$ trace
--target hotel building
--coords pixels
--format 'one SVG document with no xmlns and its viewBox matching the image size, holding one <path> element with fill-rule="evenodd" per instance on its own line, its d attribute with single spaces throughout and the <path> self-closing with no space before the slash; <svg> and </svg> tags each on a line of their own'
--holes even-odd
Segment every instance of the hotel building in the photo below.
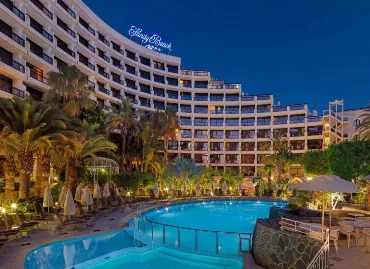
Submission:
<svg viewBox="0 0 370 269">
<path fill-rule="evenodd" d="M 345 131 L 349 122 L 344 115 L 343 101 L 330 102 L 329 110 L 319 117 L 316 112 L 310 113 L 307 104 L 280 105 L 271 94 L 244 95 L 240 84 L 212 79 L 209 71 L 190 70 L 182 68 L 180 58 L 168 55 L 143 47 L 115 31 L 95 14 L 80 0 L 0 0 L 0 96 L 7 98 L 15 96 L 22 98 L 28 94 L 39 101 L 48 89 L 47 73 L 67 64 L 78 66 L 87 77 L 89 85 L 95 89 L 95 95 L 91 97 L 107 111 L 117 107 L 123 98 L 131 98 L 136 109 L 147 112 L 169 108 L 177 111 L 181 124 L 177 140 L 169 142 L 169 156 L 181 155 L 194 158 L 199 165 L 220 167 L 233 167 L 241 169 L 246 176 L 253 176 L 263 170 L 263 156 L 271 154 L 271 142 L 269 138 L 273 132 L 280 131 L 288 135 L 293 153 L 299 155 L 308 150 L 319 150 L 325 148 L 331 143 L 337 143 L 346 139 Z"/>
</svg>

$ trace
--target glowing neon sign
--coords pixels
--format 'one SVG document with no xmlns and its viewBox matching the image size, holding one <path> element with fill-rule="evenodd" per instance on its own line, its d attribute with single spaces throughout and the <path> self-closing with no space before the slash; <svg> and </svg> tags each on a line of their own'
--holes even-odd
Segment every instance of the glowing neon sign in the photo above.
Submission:
<svg viewBox="0 0 370 269">
<path fill-rule="evenodd" d="M 163 50 L 161 49 L 166 49 L 170 52 L 172 50 L 171 45 L 171 43 L 164 43 L 159 35 L 155 35 L 149 36 L 147 34 L 143 34 L 143 29 L 135 26 L 131 26 L 130 30 L 128 32 L 129 36 L 134 37 L 135 37 L 141 40 L 141 44 L 150 49 L 153 50 L 161 52 Z"/>
</svg>

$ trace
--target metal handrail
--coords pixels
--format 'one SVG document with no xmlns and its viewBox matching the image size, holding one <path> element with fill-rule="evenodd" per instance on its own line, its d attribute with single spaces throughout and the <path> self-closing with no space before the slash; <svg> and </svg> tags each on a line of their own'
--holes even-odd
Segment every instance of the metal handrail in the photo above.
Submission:
<svg viewBox="0 0 370 269">
<path fill-rule="evenodd" d="M 163 233 L 162 244 L 166 244 L 166 227 L 173 228 L 177 229 L 178 233 L 177 234 L 177 248 L 181 248 L 181 236 L 180 229 L 194 231 L 195 235 L 194 248 L 197 253 L 199 249 L 198 246 L 198 232 L 214 233 L 216 235 L 215 240 L 215 253 L 219 255 L 219 234 L 231 234 L 238 235 L 239 239 L 238 254 L 241 254 L 242 250 L 242 240 L 248 240 L 249 246 L 248 251 L 251 251 L 252 247 L 252 233 L 242 232 L 225 231 L 215 230 L 202 229 L 192 228 L 181 226 L 172 225 L 154 221 L 147 219 L 136 213 L 133 213 L 134 219 L 140 219 L 144 221 L 144 225 L 146 221 L 151 224 L 151 239 L 155 241 L 154 235 L 154 231 L 153 224 L 159 225 L 163 227 Z M 138 227 L 136 227 L 136 221 L 133 222 L 135 227 L 140 233 L 140 226 L 138 220 Z M 246 238 L 242 236 L 248 236 Z M 142 234 L 146 235 L 145 232 Z"/>
</svg>

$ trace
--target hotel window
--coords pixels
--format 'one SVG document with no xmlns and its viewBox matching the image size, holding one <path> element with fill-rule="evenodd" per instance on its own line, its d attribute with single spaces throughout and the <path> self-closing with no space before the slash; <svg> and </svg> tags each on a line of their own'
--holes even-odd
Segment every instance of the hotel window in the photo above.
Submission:
<svg viewBox="0 0 370 269">
<path fill-rule="evenodd" d="M 155 69 L 164 70 L 165 70 L 165 67 L 163 63 L 155 61 L 153 61 L 153 66 Z"/>
<path fill-rule="evenodd" d="M 224 122 L 224 120 L 222 119 L 210 119 L 210 125 L 213 126 L 223 126 Z"/>
<path fill-rule="evenodd" d="M 35 79 L 39 81 L 42 81 L 43 83 L 43 70 L 33 65 L 28 62 L 27 61 L 26 66 L 29 67 L 30 71 L 30 76 Z"/>
<path fill-rule="evenodd" d="M 361 123 L 362 122 L 358 119 L 355 119 L 353 122 L 353 126 L 359 126 Z"/>
</svg>

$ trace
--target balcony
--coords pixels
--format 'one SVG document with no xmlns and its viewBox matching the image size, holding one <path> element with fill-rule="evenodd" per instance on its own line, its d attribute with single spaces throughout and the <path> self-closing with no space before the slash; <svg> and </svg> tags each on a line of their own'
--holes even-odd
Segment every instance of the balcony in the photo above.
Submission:
<svg viewBox="0 0 370 269">
<path fill-rule="evenodd" d="M 79 16 L 79 21 L 80 25 L 81 25 L 87 30 L 88 30 L 94 37 L 96 33 L 94 29 L 91 27 L 90 26 L 87 22 L 80 17 Z"/>
<path fill-rule="evenodd" d="M 270 138 L 270 133 L 257 133 L 257 138 Z"/>
<path fill-rule="evenodd" d="M 196 134 L 195 133 L 194 138 L 208 138 L 208 135 L 206 134 Z"/>
<path fill-rule="evenodd" d="M 181 112 L 186 113 L 192 113 L 192 111 L 191 107 L 181 107 Z"/>
<path fill-rule="evenodd" d="M 165 80 L 164 77 L 160 77 L 160 76 L 153 75 L 154 81 L 155 82 L 163 84 L 165 84 Z"/>
<path fill-rule="evenodd" d="M 140 91 L 144 93 L 150 94 L 151 92 L 150 87 L 145 87 L 140 85 Z"/>
<path fill-rule="evenodd" d="M 194 88 L 200 88 L 207 89 L 208 88 L 208 84 L 204 83 L 195 83 L 194 86 Z"/>
<path fill-rule="evenodd" d="M 302 110 L 306 109 L 305 108 L 305 105 L 303 104 L 299 104 L 297 105 L 291 105 L 290 108 L 291 111 Z"/>
<path fill-rule="evenodd" d="M 190 126 L 193 124 L 191 123 L 193 122 L 189 121 L 180 120 L 180 124 L 184 126 Z"/>
<path fill-rule="evenodd" d="M 227 121 L 226 119 L 225 124 L 227 126 L 239 126 L 239 121 Z"/>
<path fill-rule="evenodd" d="M 308 123 L 315 122 L 322 122 L 322 118 L 317 116 L 309 116 L 311 117 L 307 117 L 307 121 Z"/>
<path fill-rule="evenodd" d="M 191 102 L 192 98 L 191 95 L 181 95 L 181 100 L 190 100 Z"/>
<path fill-rule="evenodd" d="M 38 50 L 32 48 L 32 47 L 31 45 L 30 50 L 31 52 L 45 61 L 50 64 L 53 65 L 53 59 L 51 57 L 44 53 Z M 24 68 L 23 69 L 24 71 Z"/>
<path fill-rule="evenodd" d="M 190 83 L 182 83 L 181 86 L 187 88 L 191 88 L 192 86 L 192 84 Z"/>
<path fill-rule="evenodd" d="M 257 121 L 257 126 L 266 126 L 271 124 L 271 121 Z"/>
<path fill-rule="evenodd" d="M 137 85 L 136 87 L 135 83 L 128 83 L 126 80 L 126 87 L 137 90 Z"/>
<path fill-rule="evenodd" d="M 308 131 L 307 134 L 309 136 L 316 136 L 321 135 L 324 133 L 321 131 Z"/>
<path fill-rule="evenodd" d="M 208 101 L 208 96 L 199 96 L 195 95 L 194 100 L 195 101 Z"/>
<path fill-rule="evenodd" d="M 71 56 L 71 57 L 75 58 L 75 52 L 73 51 L 69 48 L 68 47 L 66 43 L 62 44 L 61 45 L 58 38 L 58 40 L 57 44 L 58 48 L 59 48 Z"/>
<path fill-rule="evenodd" d="M 279 119 L 281 120 L 276 120 L 272 123 L 275 125 L 280 125 L 287 124 L 288 120 L 286 119 Z"/>
<path fill-rule="evenodd" d="M 31 2 L 38 8 L 48 17 L 49 17 L 49 19 L 53 20 L 53 16 L 52 12 L 47 9 L 39 0 L 30 0 L 30 2 Z"/>
<path fill-rule="evenodd" d="M 239 164 L 239 160 L 235 159 L 231 159 L 227 160 L 226 158 L 226 164 Z"/>
<path fill-rule="evenodd" d="M 273 112 L 283 112 L 288 110 L 288 107 L 286 106 L 274 106 L 273 108 Z"/>
<path fill-rule="evenodd" d="M 245 95 L 243 96 L 241 96 L 241 101 L 254 101 L 255 100 L 255 96 L 251 96 Z"/>
<path fill-rule="evenodd" d="M 210 99 L 210 101 L 213 102 L 220 102 L 224 101 L 224 100 L 223 96 L 212 96 L 211 94 Z"/>
<path fill-rule="evenodd" d="M 270 95 L 257 95 L 257 101 L 266 100 L 270 100 L 271 99 Z"/>
<path fill-rule="evenodd" d="M 96 49 L 92 46 L 89 44 L 88 40 L 84 39 L 83 37 L 79 35 L 79 43 L 80 43 L 90 50 L 91 52 L 95 53 Z"/>
<path fill-rule="evenodd" d="M 256 111 L 255 110 L 254 108 L 243 108 L 242 106 L 241 110 L 241 114 L 252 114 Z"/>
<path fill-rule="evenodd" d="M 178 95 L 176 94 L 169 94 L 168 92 L 168 98 L 173 99 L 178 99 Z"/>
<path fill-rule="evenodd" d="M 32 69 L 30 69 L 30 77 L 47 85 L 48 85 L 48 79 L 41 74 Z"/>
<path fill-rule="evenodd" d="M 195 107 L 194 109 L 194 113 L 199 114 L 208 114 L 208 109 L 200 109 Z"/>
<path fill-rule="evenodd" d="M 271 111 L 270 107 L 257 107 L 257 113 L 267 113 L 271 112 Z"/>
<path fill-rule="evenodd" d="M 70 28 L 69 28 L 67 24 L 61 20 L 62 19 L 57 18 L 57 25 L 60 27 L 65 31 L 71 36 L 74 38 L 76 38 L 76 33 Z"/>
<path fill-rule="evenodd" d="M 8 0 L 1 0 L 0 3 L 1 3 L 9 9 L 13 13 L 22 20 L 25 21 L 25 14 L 18 9 L 14 4 L 12 1 Z"/>
<path fill-rule="evenodd" d="M 212 121 L 211 119 L 210 126 L 223 126 L 223 121 L 218 122 L 220 121 Z"/>
<path fill-rule="evenodd" d="M 194 76 L 208 76 L 208 71 L 193 71 Z"/>
<path fill-rule="evenodd" d="M 308 150 L 321 150 L 322 149 L 322 145 L 318 144 L 316 144 L 312 145 L 308 144 L 307 147 Z"/>
<path fill-rule="evenodd" d="M 99 86 L 98 89 L 99 91 L 107 95 L 110 95 L 109 90 L 103 87 Z"/>
<path fill-rule="evenodd" d="M 190 70 L 185 70 L 181 69 L 180 71 L 181 75 L 190 76 L 192 75 L 192 71 Z"/>
<path fill-rule="evenodd" d="M 72 9 L 67 6 L 69 5 L 65 4 L 62 0 L 57 0 L 57 3 L 69 14 L 75 19 L 76 19 L 76 15 L 74 11 L 72 11 Z"/>
<path fill-rule="evenodd" d="M 154 91 L 154 95 L 156 96 L 165 97 L 164 91 L 160 91 L 155 89 L 152 91 Z"/>
<path fill-rule="evenodd" d="M 155 61 L 153 61 L 153 67 L 158 70 L 165 71 L 165 67 L 163 63 Z"/>
<path fill-rule="evenodd" d="M 227 114 L 239 114 L 239 109 L 227 109 L 226 107 L 225 112 Z"/>
<path fill-rule="evenodd" d="M 7 36 L 14 41 L 23 47 L 25 47 L 25 40 L 15 33 L 11 31 L 7 31 L 5 27 L 0 27 L 0 30 L 3 34 Z M 10 28 L 12 27 L 8 27 Z M 8 29 L 10 30 L 12 29 Z"/>
<path fill-rule="evenodd" d="M 135 53 L 132 52 L 128 50 L 124 50 L 126 51 L 126 57 L 132 60 L 137 61 L 138 59 L 135 54 Z"/>
<path fill-rule="evenodd" d="M 123 100 L 123 96 L 119 93 L 121 92 L 113 91 L 112 92 L 112 96 L 121 100 Z"/>
<path fill-rule="evenodd" d="M 93 89 L 95 89 L 95 85 L 96 87 L 95 83 L 89 80 L 87 80 L 87 86 Z"/>
<path fill-rule="evenodd" d="M 194 121 L 194 126 L 208 126 L 208 122 L 204 122 Z"/>
<path fill-rule="evenodd" d="M 193 150 L 198 151 L 208 151 L 208 147 L 206 146 L 198 146 L 193 148 L 195 149 Z"/>
<path fill-rule="evenodd" d="M 239 139 L 239 135 L 237 134 L 229 134 L 231 135 L 226 135 L 226 139 Z"/>
<path fill-rule="evenodd" d="M 225 84 L 225 88 L 228 89 L 239 89 L 239 84 Z"/>
<path fill-rule="evenodd" d="M 290 137 L 299 137 L 304 136 L 304 132 L 300 131 L 296 131 L 294 132 L 290 131 Z"/>
<path fill-rule="evenodd" d="M 237 147 L 226 147 L 226 151 L 239 151 L 239 148 Z"/>
<path fill-rule="evenodd" d="M 224 135 L 222 134 L 211 134 L 211 136 L 210 137 L 214 139 L 223 139 L 224 137 Z"/>
<path fill-rule="evenodd" d="M 190 133 L 182 133 L 181 136 L 183 138 L 192 138 L 192 134 Z"/>
<path fill-rule="evenodd" d="M 19 97 L 23 99 L 25 97 L 24 93 L 25 92 L 21 90 L 17 88 L 16 88 L 11 85 L 1 82 L 0 83 L 0 89 L 1 91 L 6 92 L 12 95 Z"/>
<path fill-rule="evenodd" d="M 167 84 L 173 86 L 178 86 L 178 81 L 176 80 L 171 80 L 167 79 Z"/>
<path fill-rule="evenodd" d="M 178 73 L 178 67 L 177 66 L 167 65 L 167 68 L 168 72 L 173 73 Z"/>
<path fill-rule="evenodd" d="M 255 122 L 253 121 L 255 120 L 249 121 L 242 120 L 241 122 L 241 126 L 254 126 Z"/>
<path fill-rule="evenodd" d="M 239 96 L 235 96 L 231 95 L 230 97 L 230 95 L 226 95 L 226 101 L 231 102 L 239 101 Z"/>
<path fill-rule="evenodd" d="M 304 118 L 300 119 L 292 119 L 291 117 L 290 122 L 292 124 L 298 124 L 305 123 L 305 119 Z"/>
</svg>

